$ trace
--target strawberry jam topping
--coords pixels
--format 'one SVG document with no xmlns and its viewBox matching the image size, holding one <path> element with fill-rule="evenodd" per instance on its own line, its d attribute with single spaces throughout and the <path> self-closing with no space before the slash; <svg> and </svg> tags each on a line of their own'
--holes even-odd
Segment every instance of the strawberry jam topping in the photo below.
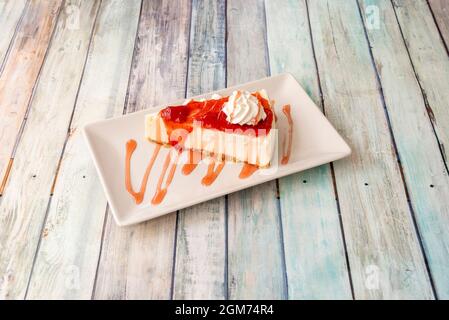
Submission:
<svg viewBox="0 0 449 320">
<path fill-rule="evenodd" d="M 213 129 L 223 131 L 232 130 L 238 130 L 244 134 L 259 136 L 268 134 L 271 128 L 273 119 L 273 114 L 269 102 L 257 93 L 252 93 L 263 107 L 266 114 L 266 118 L 260 121 L 255 125 L 242 125 L 229 123 L 226 119 L 226 115 L 222 110 L 224 104 L 228 101 L 228 96 L 217 100 L 195 101 L 193 100 L 185 105 L 179 106 L 169 106 L 161 110 L 160 114 L 170 134 L 174 129 L 184 129 L 190 132 L 193 130 L 193 123 L 200 124 L 202 128 Z"/>
</svg>

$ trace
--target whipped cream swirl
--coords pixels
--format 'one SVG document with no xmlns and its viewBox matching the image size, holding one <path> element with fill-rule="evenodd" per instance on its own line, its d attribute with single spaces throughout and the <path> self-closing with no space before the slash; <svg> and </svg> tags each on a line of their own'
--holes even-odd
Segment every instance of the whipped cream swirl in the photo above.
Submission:
<svg viewBox="0 0 449 320">
<path fill-rule="evenodd" d="M 262 106 L 259 102 L 257 98 L 247 91 L 234 91 L 229 98 L 227 103 L 225 103 L 222 110 L 227 116 L 226 120 L 230 123 L 234 124 L 245 125 L 257 125 L 258 122 L 266 118 L 266 114 Z"/>
</svg>

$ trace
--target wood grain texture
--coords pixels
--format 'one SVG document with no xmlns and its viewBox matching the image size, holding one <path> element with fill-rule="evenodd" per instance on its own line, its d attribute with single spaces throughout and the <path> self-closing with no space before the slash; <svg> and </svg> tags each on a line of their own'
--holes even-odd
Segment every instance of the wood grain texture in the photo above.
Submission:
<svg viewBox="0 0 449 320">
<path fill-rule="evenodd" d="M 288 284 L 288 299 L 348 299 L 352 298 L 348 272 L 346 264 L 345 251 L 341 230 L 330 167 L 327 165 L 283 178 L 279 180 L 279 188 Z M 284 0 L 280 1 L 268 0 L 266 6 L 267 28 L 271 73 L 275 74 L 288 71 L 293 74 L 317 105 L 321 106 L 319 87 L 316 67 L 314 59 L 306 5 L 305 1 Z M 292 101 L 292 107 L 301 108 Z"/>
<path fill-rule="evenodd" d="M 449 1 L 445 0 L 428 0 L 431 10 L 434 16 L 440 32 L 442 36 L 447 48 L 449 47 L 449 18 L 448 20 L 449 14 Z"/>
<path fill-rule="evenodd" d="M 53 40 L 31 103 L 28 117 L 15 157 L 0 207 L 2 222 L 0 226 L 1 242 L 4 247 L 0 252 L 0 275 L 4 282 L 0 290 L 0 296 L 23 297 L 27 285 L 47 208 L 52 184 L 65 140 L 86 55 L 97 7 L 95 1 L 86 1 L 81 4 L 78 0 L 72 4 L 79 7 L 80 17 L 78 28 L 74 29 L 67 23 L 66 4 L 63 8 L 56 27 Z M 40 139 L 35 139 L 38 132 Z M 7 281 L 8 277 L 13 281 Z"/>
<path fill-rule="evenodd" d="M 449 298 L 449 275 L 447 271 L 449 260 L 449 180 L 434 132 L 426 110 L 426 106 L 403 41 L 395 16 L 391 2 L 386 0 L 360 0 L 360 7 L 365 19 L 369 19 L 364 9 L 370 6 L 377 6 L 382 14 L 382 22 L 379 29 L 366 28 L 371 45 L 377 71 L 379 75 L 394 135 L 416 219 L 438 295 L 441 298 Z"/>
<path fill-rule="evenodd" d="M 26 5 L 27 1 L 25 0 L 10 1 L 6 0 L 0 0 L 0 20 L 1 30 L 2 34 L 0 38 L 0 73 L 2 69 L 1 66 L 7 54 L 9 46 L 14 37 L 16 29 L 21 21 L 22 14 Z"/>
<path fill-rule="evenodd" d="M 228 257 L 229 299 L 279 299 L 286 298 L 286 287 L 279 213 L 275 180 L 228 196 Z M 255 0 L 246 1 L 238 0 L 230 0 L 227 4 L 227 24 L 228 28 L 227 53 L 227 72 L 228 86 L 265 77 L 269 72 L 268 58 L 265 37 L 265 17 L 263 1 Z"/>
<path fill-rule="evenodd" d="M 330 178 L 330 170 L 328 166 L 322 166 L 315 169 L 306 171 L 298 175 L 293 175 L 280 180 L 279 185 L 287 271 L 289 299 L 352 299 L 351 287 L 340 226 L 340 223 L 334 197 L 332 197 L 333 187 L 328 185 Z"/>
<path fill-rule="evenodd" d="M 26 7 L 23 19 L 24 23 L 21 24 L 10 50 L 9 57 L 5 63 L 0 78 L 0 146 L 0 180 L 3 180 L 9 160 L 12 155 L 13 149 L 31 97 L 34 85 L 38 76 L 52 33 L 58 14 L 61 3 L 61 0 L 53 1 L 39 1 L 33 0 Z"/>
<path fill-rule="evenodd" d="M 173 299 L 224 299 L 227 294 L 227 283 L 225 283 L 225 257 L 226 253 L 225 236 L 225 198 L 224 197 L 188 208 L 179 212 L 178 222 Z M 225 53 L 225 24 L 226 20 L 225 1 L 207 1 L 193 0 L 192 5 L 192 13 L 190 33 L 190 43 L 187 96 L 196 95 L 225 87 Z M 195 170 L 204 170 L 202 165 Z"/>
<path fill-rule="evenodd" d="M 308 1 L 310 14 L 312 34 L 323 92 L 326 115 L 352 147 L 353 152 L 350 158 L 335 163 L 335 175 L 354 289 L 355 299 L 390 299 L 409 298 L 426 299 L 433 298 L 431 287 L 407 202 L 406 195 L 378 88 L 366 38 L 356 1 Z"/>
<path fill-rule="evenodd" d="M 90 156 L 81 133 L 81 127 L 89 122 L 123 114 L 123 109 L 141 1 L 116 1 L 106 0 L 101 3 L 76 104 L 68 138 L 44 228 L 29 287 L 27 298 L 32 299 L 45 297 L 51 299 L 85 299 L 91 297 L 98 262 L 106 204 L 106 200 Z"/>
<path fill-rule="evenodd" d="M 58 299 L 209 298 L 290 298 L 294 299 L 351 298 L 350 269 L 355 299 L 434 299 L 433 287 L 438 298 L 448 299 L 449 224 L 448 129 L 449 78 L 447 1 L 437 0 L 279 0 L 186 0 L 175 4 L 168 0 L 136 0 L 0 1 L 0 144 L 0 181 L 9 172 L 0 201 L 0 299 L 45 298 Z M 85 123 L 130 112 L 176 99 L 286 71 L 293 74 L 353 148 L 352 157 L 335 163 L 335 189 L 330 166 L 326 165 L 279 180 L 278 200 L 275 181 L 218 199 L 128 228 L 116 227 L 79 130 Z M 341 226 L 344 230 L 349 261 L 347 267 Z M 378 9 L 380 26 L 369 26 Z M 320 100 L 320 84 L 324 95 Z"/>
<path fill-rule="evenodd" d="M 171 293 L 174 249 L 176 222 L 176 212 L 145 223 L 125 228 L 117 227 L 109 214 L 107 218 L 103 247 L 99 268 L 95 294 L 95 299 L 170 299 Z M 143 109 L 177 99 L 185 95 L 186 75 L 187 69 L 189 25 L 191 6 L 190 1 L 183 0 L 174 6 L 172 1 L 166 0 L 145 0 L 143 4 L 129 88 L 129 99 L 127 107 L 127 112 Z"/>
<path fill-rule="evenodd" d="M 449 108 L 447 107 L 449 103 L 449 62 L 448 55 L 433 19 L 429 8 L 425 0 L 409 1 L 402 1 L 394 0 L 393 3 L 401 29 L 404 38 L 419 82 L 425 95 L 427 109 L 440 143 L 442 149 L 444 153 L 446 165 L 449 166 Z"/>
</svg>

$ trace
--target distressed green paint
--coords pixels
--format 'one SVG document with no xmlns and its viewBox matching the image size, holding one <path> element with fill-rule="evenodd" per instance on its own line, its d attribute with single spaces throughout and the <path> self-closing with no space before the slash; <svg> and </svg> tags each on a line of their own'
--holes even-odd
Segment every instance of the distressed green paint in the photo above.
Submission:
<svg viewBox="0 0 449 320">
<path fill-rule="evenodd" d="M 178 221 L 176 261 L 173 299 L 222 299 L 226 298 L 225 267 L 226 246 L 225 241 L 225 196 L 180 211 Z M 226 80 L 225 51 L 225 22 L 226 16 L 224 0 L 217 1 L 213 0 L 193 0 L 192 5 L 192 16 L 190 32 L 190 45 L 187 96 L 191 96 L 223 88 Z M 197 170 L 205 170 L 205 166 L 201 165 Z"/>
<path fill-rule="evenodd" d="M 445 156 L 446 165 L 449 166 L 449 62 L 448 53 L 445 48 L 443 40 L 440 36 L 436 25 L 434 21 L 426 0 L 407 1 L 401 0 L 394 0 L 393 2 L 395 11 L 414 67 L 420 84 L 426 96 L 428 111 L 437 134 Z"/>
<path fill-rule="evenodd" d="M 126 3 L 116 0 L 106 0 L 101 2 L 92 35 L 82 78 L 74 108 L 73 118 L 69 130 L 70 134 L 66 142 L 58 173 L 58 177 L 48 211 L 28 290 L 27 299 L 91 299 L 95 281 L 99 257 L 107 202 L 93 163 L 81 133 L 81 128 L 90 122 L 122 114 L 131 62 L 141 0 L 133 0 Z M 90 2 L 81 1 L 85 4 Z"/>
<path fill-rule="evenodd" d="M 370 5 L 379 8 L 381 22 L 378 29 L 367 28 L 368 35 L 377 69 L 383 89 L 386 105 L 391 121 L 392 127 L 411 201 L 420 234 L 422 238 L 424 250 L 427 257 L 437 293 L 440 298 L 449 299 L 449 180 L 434 132 L 428 115 L 423 97 L 397 23 L 391 2 L 386 0 L 360 0 L 361 11 L 366 18 Z"/>
<path fill-rule="evenodd" d="M 285 256 L 287 272 L 289 299 L 351 299 L 351 291 L 335 195 L 329 164 L 317 168 L 283 178 L 279 180 L 280 200 L 284 239 Z M 266 4 L 267 29 L 271 72 L 275 74 L 287 71 L 292 73 L 316 103 L 320 106 L 318 79 L 310 35 L 306 3 L 302 0 L 298 1 L 284 0 L 280 1 L 268 0 Z M 292 102 L 293 109 L 302 107 Z"/>
<path fill-rule="evenodd" d="M 276 194 L 276 184 L 274 180 L 236 193 L 230 194 L 228 198 L 228 274 L 229 299 L 281 299 L 286 298 L 285 282 L 283 266 L 283 256 L 280 231 L 280 222 Z M 230 86 L 268 76 L 268 58 L 266 54 L 264 6 L 262 1 L 254 0 L 229 0 L 227 4 L 227 24 L 228 28 L 227 55 L 227 85 Z"/>
<path fill-rule="evenodd" d="M 164 216 L 136 225 L 123 228 L 116 225 L 111 216 L 108 217 L 104 234 L 103 247 L 96 284 L 95 299 L 171 299 L 172 277 L 176 223 L 176 213 L 171 213 Z M 128 88 L 128 102 L 126 110 L 128 113 L 165 103 L 185 95 L 186 76 L 187 70 L 189 22 L 191 10 L 191 4 L 189 0 L 178 1 L 176 7 L 171 0 L 154 1 L 144 0 L 142 4 L 136 43 Z"/>
<path fill-rule="evenodd" d="M 350 157 L 335 163 L 335 175 L 355 297 L 357 299 L 432 299 L 433 295 L 425 264 L 410 212 L 404 187 L 385 113 L 362 22 L 356 1 L 336 0 L 308 1 L 312 34 L 322 89 L 326 115 L 352 147 L 353 152 Z"/>
</svg>

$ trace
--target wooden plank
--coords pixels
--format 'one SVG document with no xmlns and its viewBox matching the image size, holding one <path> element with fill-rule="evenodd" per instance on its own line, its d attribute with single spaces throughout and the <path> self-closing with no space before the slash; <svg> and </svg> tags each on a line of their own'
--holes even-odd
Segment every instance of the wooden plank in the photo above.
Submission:
<svg viewBox="0 0 449 320">
<path fill-rule="evenodd" d="M 6 62 L 0 77 L 0 121 L 0 172 L 0 181 L 6 179 L 5 175 L 9 160 L 12 155 L 13 149 L 31 97 L 34 85 L 38 76 L 52 33 L 58 14 L 61 3 L 61 0 L 56 1 L 32 1 L 26 7 L 22 23 L 12 45 Z"/>
<path fill-rule="evenodd" d="M 91 298 L 99 255 L 104 217 L 106 209 L 106 200 L 89 154 L 79 129 L 88 122 L 122 114 L 129 74 L 140 6 L 140 1 L 117 1 L 106 0 L 101 3 L 76 104 L 68 138 L 59 171 L 53 195 L 42 234 L 41 241 L 29 287 L 27 298 L 32 299 L 44 297 L 54 299 Z"/>
<path fill-rule="evenodd" d="M 29 115 L 12 165 L 10 177 L 0 207 L 2 222 L 0 226 L 1 243 L 5 246 L 0 252 L 0 276 L 12 279 L 0 287 L 0 296 L 14 298 L 23 298 L 30 274 L 50 196 L 50 191 L 66 137 L 76 95 L 84 64 L 97 7 L 96 2 L 92 1 L 77 3 L 81 17 L 77 29 L 71 29 L 67 22 L 66 3 L 56 26 L 54 37 L 30 106 Z"/>
<path fill-rule="evenodd" d="M 431 10 L 434 16 L 440 32 L 446 45 L 446 50 L 449 46 L 449 18 L 448 20 L 449 12 L 449 2 L 446 0 L 428 0 Z"/>
<path fill-rule="evenodd" d="M 226 253 L 225 240 L 225 198 L 223 197 L 180 211 L 178 219 L 176 262 L 174 280 L 174 299 L 222 299 L 226 298 L 225 267 L 225 257 Z M 196 95 L 225 87 L 225 21 L 226 17 L 225 6 L 225 1 L 205 1 L 193 0 L 192 9 L 187 96 Z"/>
<path fill-rule="evenodd" d="M 177 214 L 173 213 L 142 224 L 125 228 L 117 227 L 111 217 L 107 218 L 103 247 L 94 297 L 98 299 L 165 299 L 170 298 L 171 294 L 174 246 Z M 191 6 L 190 1 L 183 1 L 174 6 L 171 0 L 145 0 L 143 5 L 138 33 L 136 52 L 131 73 L 127 111 L 130 112 L 171 101 L 185 95 L 186 74 L 187 70 L 189 22 Z"/>
<path fill-rule="evenodd" d="M 288 285 L 288 299 L 350 299 L 352 295 L 346 262 L 345 251 L 330 167 L 326 165 L 318 168 L 284 178 L 279 180 L 279 186 L 281 213 L 284 237 L 284 243 Z M 266 4 L 267 30 L 271 73 L 274 74 L 288 71 L 293 74 L 315 102 L 321 107 L 319 86 L 310 33 L 306 4 L 304 0 L 300 1 L 284 0 L 280 1 L 268 0 Z"/>
<path fill-rule="evenodd" d="M 350 158 L 335 163 L 335 174 L 340 206 L 346 241 L 355 298 L 360 299 L 392 299 L 407 298 L 426 299 L 433 298 L 432 290 L 407 202 L 406 195 L 389 130 L 359 11 L 356 1 L 309 1 L 311 28 L 324 98 L 326 115 L 351 145 L 353 152 Z"/>
<path fill-rule="evenodd" d="M 1 0 L 0 3 L 0 24 L 2 27 L 2 35 L 0 38 L 0 73 L 2 64 L 7 54 L 8 49 L 14 37 L 17 28 L 19 24 L 26 5 L 26 0 L 9 1 Z"/>
<path fill-rule="evenodd" d="M 287 298 L 280 223 L 276 193 L 276 182 L 272 181 L 228 196 L 228 257 L 229 299 L 276 299 Z M 230 0 L 227 4 L 227 24 L 228 28 L 227 51 L 227 72 L 228 86 L 264 77 L 269 73 L 268 59 L 265 40 L 265 18 L 263 1 L 253 0 L 248 1 L 238 0 Z"/>
<path fill-rule="evenodd" d="M 445 157 L 446 166 L 448 166 L 449 152 L 449 109 L 447 108 L 449 101 L 449 62 L 448 55 L 433 19 L 427 3 L 423 0 L 408 2 L 394 0 L 393 3 L 394 7 L 416 74 L 425 96 L 428 112 L 431 119 Z"/>
<path fill-rule="evenodd" d="M 379 30 L 367 28 L 367 32 L 371 45 L 376 67 L 382 86 L 384 95 L 403 169 L 416 219 L 438 296 L 442 298 L 449 298 L 449 276 L 446 265 L 449 260 L 449 180 L 434 132 L 426 110 L 426 106 L 396 20 L 394 11 L 390 1 L 384 0 L 360 0 L 360 6 L 367 22 L 369 18 L 364 8 L 375 6 L 381 10 L 383 20 Z"/>
</svg>

